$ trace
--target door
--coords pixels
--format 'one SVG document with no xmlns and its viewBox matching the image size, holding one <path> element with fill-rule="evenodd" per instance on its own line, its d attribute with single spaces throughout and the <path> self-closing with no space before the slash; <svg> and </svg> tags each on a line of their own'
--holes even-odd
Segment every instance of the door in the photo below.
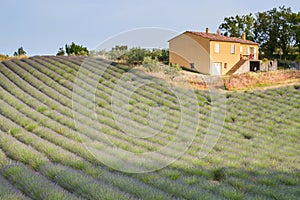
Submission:
<svg viewBox="0 0 300 200">
<path fill-rule="evenodd" d="M 211 75 L 221 75 L 221 63 L 212 63 L 212 66 Z"/>
</svg>

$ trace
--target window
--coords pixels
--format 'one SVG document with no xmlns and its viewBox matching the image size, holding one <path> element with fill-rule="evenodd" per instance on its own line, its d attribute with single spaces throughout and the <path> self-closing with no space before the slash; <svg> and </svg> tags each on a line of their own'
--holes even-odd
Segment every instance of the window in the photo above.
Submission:
<svg viewBox="0 0 300 200">
<path fill-rule="evenodd" d="M 194 69 L 195 68 L 194 63 L 190 63 L 191 70 L 192 69 Z"/>
<path fill-rule="evenodd" d="M 219 53 L 220 52 L 220 48 L 218 43 L 216 43 L 214 47 L 214 51 L 215 53 Z"/>
<path fill-rule="evenodd" d="M 231 53 L 231 54 L 235 54 L 235 45 L 233 44 L 231 44 L 231 51 L 230 49 Z"/>
<path fill-rule="evenodd" d="M 240 46 L 240 53 L 243 53 L 243 46 Z"/>
<path fill-rule="evenodd" d="M 227 69 L 227 63 L 224 63 L 224 69 Z"/>
</svg>

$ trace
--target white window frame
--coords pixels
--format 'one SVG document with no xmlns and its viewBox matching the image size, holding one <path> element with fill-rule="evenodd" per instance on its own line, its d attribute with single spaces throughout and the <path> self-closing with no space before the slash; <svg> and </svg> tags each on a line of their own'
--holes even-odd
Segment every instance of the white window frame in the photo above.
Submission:
<svg viewBox="0 0 300 200">
<path fill-rule="evenodd" d="M 230 49 L 231 54 L 235 54 L 235 44 L 231 44 Z"/>
<path fill-rule="evenodd" d="M 219 43 L 215 43 L 214 48 L 214 52 L 216 53 L 220 53 L 220 47 Z"/>
<path fill-rule="evenodd" d="M 240 46 L 240 53 L 243 53 L 243 46 Z"/>
</svg>

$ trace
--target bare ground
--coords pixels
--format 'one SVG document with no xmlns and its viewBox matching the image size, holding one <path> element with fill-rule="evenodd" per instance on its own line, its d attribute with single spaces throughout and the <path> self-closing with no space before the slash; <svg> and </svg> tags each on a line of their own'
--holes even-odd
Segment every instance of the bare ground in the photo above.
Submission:
<svg viewBox="0 0 300 200">
<path fill-rule="evenodd" d="M 209 76 L 182 70 L 179 76 L 171 80 L 162 72 L 145 72 L 148 74 L 155 77 L 168 81 L 168 82 L 177 86 L 182 86 L 182 82 L 186 82 L 184 87 L 188 86 L 190 88 L 202 90 L 206 90 L 210 87 L 215 87 L 216 85 L 219 89 L 234 90 L 262 90 L 274 88 L 285 87 L 285 86 L 299 84 L 300 82 L 300 71 L 294 70 L 282 70 L 266 72 L 259 72 L 257 73 L 251 72 L 244 74 L 239 75 L 225 76 L 221 78 L 223 79 L 218 78 L 211 81 L 211 76 Z"/>
</svg>

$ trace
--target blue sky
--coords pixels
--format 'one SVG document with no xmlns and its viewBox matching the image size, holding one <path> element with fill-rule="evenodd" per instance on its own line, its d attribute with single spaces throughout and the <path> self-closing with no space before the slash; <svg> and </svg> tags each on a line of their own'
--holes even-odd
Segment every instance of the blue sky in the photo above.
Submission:
<svg viewBox="0 0 300 200">
<path fill-rule="evenodd" d="M 240 0 L 213 1 L 187 0 L 183 1 L 159 0 L 110 0 L 99 1 L 93 0 L 45 0 L 41 1 L 37 0 L 0 0 L 1 10 L 0 15 L 1 19 L 0 40 L 0 54 L 6 54 L 11 55 L 22 45 L 29 55 L 35 55 L 56 54 L 59 48 L 68 43 L 74 42 L 86 46 L 90 49 L 94 49 L 97 45 L 106 39 L 121 32 L 137 28 L 146 27 L 157 27 L 169 29 L 179 32 L 190 30 L 204 31 L 205 27 L 209 27 L 211 31 L 215 32 L 225 16 L 230 16 L 238 14 L 242 14 L 255 13 L 259 11 L 265 11 L 275 7 L 282 6 L 291 7 L 294 12 L 298 12 L 300 8 L 299 0 L 269 0 L 265 1 L 257 0 L 246 1 Z"/>
</svg>

